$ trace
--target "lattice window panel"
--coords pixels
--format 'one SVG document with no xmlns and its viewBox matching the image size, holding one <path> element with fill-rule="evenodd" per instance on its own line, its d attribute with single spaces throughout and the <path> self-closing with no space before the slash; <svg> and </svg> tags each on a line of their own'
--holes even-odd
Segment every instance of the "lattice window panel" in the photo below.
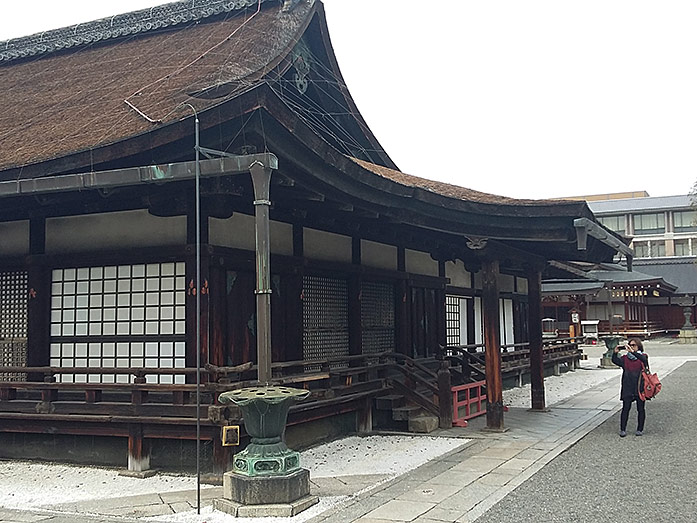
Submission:
<svg viewBox="0 0 697 523">
<path fill-rule="evenodd" d="M 89 368 L 106 367 L 126 368 L 130 367 L 155 368 L 161 369 L 185 367 L 185 341 L 171 342 L 143 341 L 135 342 L 119 342 L 59 343 L 51 343 L 51 366 L 64 367 L 85 367 Z M 133 377 L 125 374 L 76 374 L 62 374 L 60 381 L 72 383 L 128 383 L 132 382 Z M 185 382 L 184 376 L 145 374 L 147 383 L 163 383 L 168 384 Z"/>
<path fill-rule="evenodd" d="M 447 346 L 459 346 L 461 338 L 461 329 L 460 323 L 461 313 L 460 309 L 461 305 L 461 298 L 457 296 L 446 296 L 446 340 Z"/>
<path fill-rule="evenodd" d="M 361 285 L 361 314 L 362 336 L 362 354 L 375 354 L 388 351 L 392 353 L 395 349 L 395 318 L 394 285 L 387 283 L 381 283 L 364 281 Z"/>
<path fill-rule="evenodd" d="M 0 272 L 0 366 L 26 366 L 27 360 L 27 312 L 28 284 L 27 273 L 23 271 Z M 26 381 L 26 373 L 0 373 L 0 381 Z"/>
<path fill-rule="evenodd" d="M 176 368 L 185 367 L 185 297 L 186 293 L 185 266 L 183 262 L 160 263 L 56 269 L 52 273 L 51 323 L 51 366 L 64 367 L 117 367 Z M 61 376 L 62 382 L 131 382 L 134 377 L 125 375 L 108 375 L 66 374 Z M 146 375 L 149 383 L 185 383 L 184 375 Z"/>
<path fill-rule="evenodd" d="M 337 279 L 313 276 L 303 276 L 303 360 L 318 360 L 349 355 L 348 312 L 348 290 L 346 281 Z"/>
</svg>

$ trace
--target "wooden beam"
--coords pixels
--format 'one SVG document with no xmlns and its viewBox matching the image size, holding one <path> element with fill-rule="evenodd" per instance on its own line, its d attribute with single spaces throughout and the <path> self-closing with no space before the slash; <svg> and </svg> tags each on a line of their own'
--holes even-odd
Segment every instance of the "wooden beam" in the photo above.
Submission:
<svg viewBox="0 0 697 523">
<path fill-rule="evenodd" d="M 348 280 L 348 308 L 349 352 L 350 355 L 358 355 L 362 354 L 362 341 L 361 308 L 361 285 L 362 279 L 360 274 L 352 274 Z"/>
<path fill-rule="evenodd" d="M 501 363 L 499 332 L 499 297 L 498 284 L 499 264 L 497 260 L 486 260 L 483 264 L 482 271 L 483 279 L 482 302 L 482 308 L 484 328 L 485 356 L 487 399 L 487 429 L 499 431 L 504 430 Z"/>
</svg>

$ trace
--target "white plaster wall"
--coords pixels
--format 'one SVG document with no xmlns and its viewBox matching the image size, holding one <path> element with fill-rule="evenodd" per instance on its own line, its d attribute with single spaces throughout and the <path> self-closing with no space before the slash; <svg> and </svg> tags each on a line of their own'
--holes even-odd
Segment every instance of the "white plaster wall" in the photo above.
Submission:
<svg viewBox="0 0 697 523">
<path fill-rule="evenodd" d="M 472 327 L 468 325 L 468 319 L 467 310 L 470 300 L 461 298 L 459 301 L 460 305 L 459 310 L 460 336 L 459 344 L 464 345 L 468 345 L 468 337 L 469 329 Z"/>
<path fill-rule="evenodd" d="M 528 293 L 528 282 L 527 278 L 517 277 L 517 294 L 522 294 L 527 295 Z"/>
<path fill-rule="evenodd" d="M 406 271 L 413 274 L 417 274 L 433 276 L 438 276 L 438 264 L 428 253 L 406 249 L 405 251 Z"/>
<path fill-rule="evenodd" d="M 255 220 L 254 216 L 238 213 L 234 213 L 229 219 L 210 218 L 209 225 L 209 240 L 211 244 L 221 246 L 253 251 L 255 250 Z M 293 252 L 292 224 L 270 220 L 270 253 L 292 256 Z"/>
<path fill-rule="evenodd" d="M 587 319 L 591 319 L 608 320 L 607 309 L 607 305 L 604 303 L 598 303 L 596 304 L 589 304 L 587 310 Z M 624 319 L 624 303 L 613 303 L 613 314 L 618 315 Z"/>
<path fill-rule="evenodd" d="M 514 290 L 514 281 L 515 277 L 510 275 L 504 274 L 499 274 L 497 279 L 499 288 L 499 292 L 506 293 L 512 293 Z"/>
<path fill-rule="evenodd" d="M 483 288 L 483 284 L 482 271 L 480 270 L 474 274 L 474 281 L 475 289 L 480 290 L 484 289 Z"/>
<path fill-rule="evenodd" d="M 607 315 L 606 305 L 602 304 L 588 304 L 587 311 L 586 315 L 587 319 L 608 320 Z"/>
<path fill-rule="evenodd" d="M 305 257 L 320 260 L 351 263 L 352 259 L 352 237 L 306 228 L 304 228 L 304 251 Z"/>
<path fill-rule="evenodd" d="M 510 299 L 499 299 L 499 310 L 500 344 L 511 344 L 515 342 L 514 337 L 513 312 L 513 301 Z"/>
<path fill-rule="evenodd" d="M 230 218 L 224 219 L 210 218 L 209 223 L 209 240 L 211 244 L 220 246 L 254 251 L 255 247 L 254 216 L 247 215 L 239 213 L 234 213 Z"/>
<path fill-rule="evenodd" d="M 72 251 L 91 251 L 103 249 L 117 249 L 135 247 L 183 245 L 186 240 L 186 216 L 166 217 L 151 216 L 146 210 L 138 210 L 46 219 L 46 253 Z"/>
<path fill-rule="evenodd" d="M 475 296 L 474 301 L 474 319 L 475 344 L 483 344 L 483 326 L 482 305 L 481 298 Z"/>
<path fill-rule="evenodd" d="M 460 260 L 456 260 L 455 262 L 447 261 L 445 265 L 446 277 L 450 278 L 450 285 L 463 288 L 471 288 L 471 275 L 465 268 L 464 263 Z"/>
<path fill-rule="evenodd" d="M 5 256 L 14 256 L 25 255 L 29 253 L 29 220 L 25 221 L 7 222 L 0 223 L 0 257 Z"/>
<path fill-rule="evenodd" d="M 366 240 L 361 240 L 361 259 L 362 265 L 378 268 L 392 270 L 397 270 L 397 254 L 398 250 L 396 246 L 388 245 Z"/>
</svg>

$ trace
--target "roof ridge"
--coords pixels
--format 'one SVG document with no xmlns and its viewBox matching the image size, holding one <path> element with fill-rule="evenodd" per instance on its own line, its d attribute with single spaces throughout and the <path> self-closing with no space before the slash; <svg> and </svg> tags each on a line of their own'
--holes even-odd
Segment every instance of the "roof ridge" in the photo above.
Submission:
<svg viewBox="0 0 697 523">
<path fill-rule="evenodd" d="M 179 0 L 172 2 L 75 25 L 46 31 L 22 37 L 0 41 L 0 63 L 5 63 L 13 60 L 50 53 L 79 46 L 130 35 L 148 32 L 164 28 L 197 21 L 224 13 L 240 10 L 268 0 Z"/>
</svg>

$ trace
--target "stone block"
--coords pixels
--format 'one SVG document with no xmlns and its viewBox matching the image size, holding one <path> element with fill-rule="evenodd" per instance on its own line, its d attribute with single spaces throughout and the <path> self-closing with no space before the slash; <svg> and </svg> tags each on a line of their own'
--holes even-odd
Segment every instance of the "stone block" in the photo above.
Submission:
<svg viewBox="0 0 697 523">
<path fill-rule="evenodd" d="M 213 509 L 221 511 L 230 514 L 236 517 L 292 517 L 320 501 L 317 496 L 306 496 L 291 503 L 266 504 L 252 505 L 245 505 L 225 499 L 217 499 L 213 500 Z"/>
<path fill-rule="evenodd" d="M 310 495 L 309 471 L 305 469 L 299 469 L 292 473 L 282 476 L 259 476 L 251 477 L 233 472 L 226 472 L 223 477 L 223 498 L 244 505 L 261 505 L 291 503 Z"/>
<path fill-rule="evenodd" d="M 432 432 L 437 429 L 439 425 L 439 421 L 437 417 L 433 416 L 420 416 L 409 419 L 408 424 L 408 428 L 410 432 L 421 433 L 428 433 Z"/>
</svg>

